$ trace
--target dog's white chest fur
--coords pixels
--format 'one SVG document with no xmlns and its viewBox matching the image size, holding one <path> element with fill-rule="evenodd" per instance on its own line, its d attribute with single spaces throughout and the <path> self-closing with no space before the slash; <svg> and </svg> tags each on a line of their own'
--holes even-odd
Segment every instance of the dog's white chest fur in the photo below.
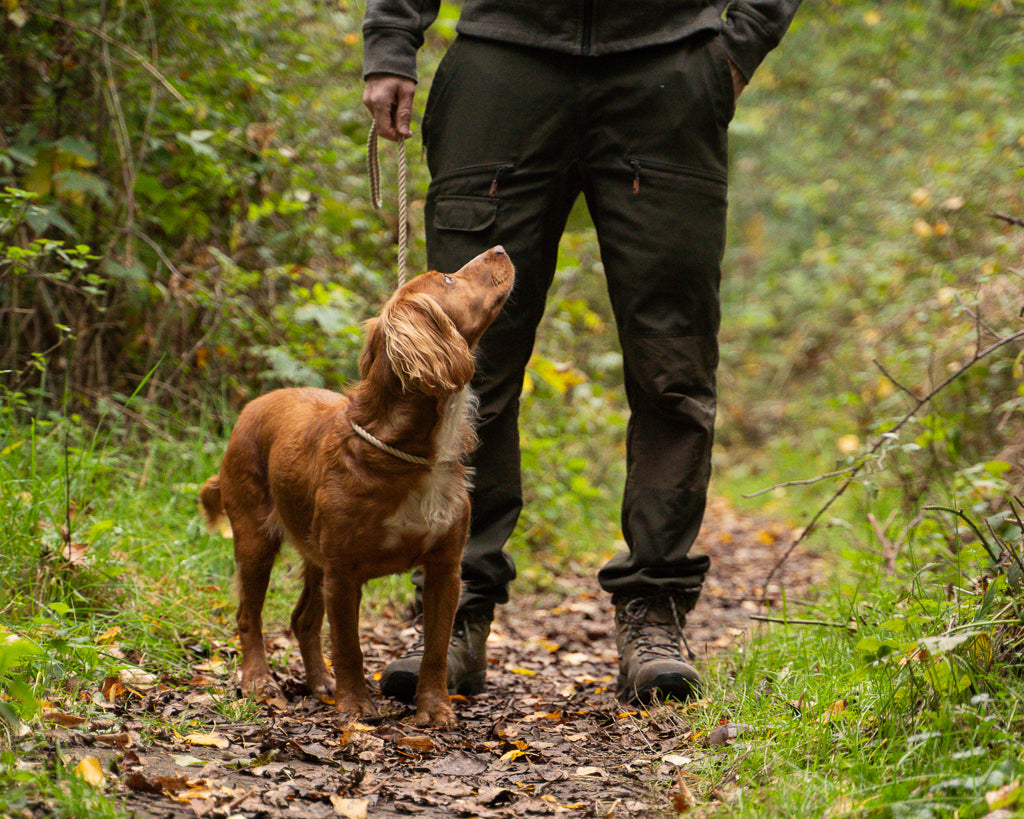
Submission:
<svg viewBox="0 0 1024 819">
<path fill-rule="evenodd" d="M 450 528 L 461 508 L 458 502 L 467 488 L 468 481 L 466 471 L 457 467 L 463 448 L 462 437 L 470 427 L 469 416 L 475 413 L 476 397 L 467 387 L 448 400 L 435 432 L 436 454 L 435 464 L 421 482 L 407 494 L 392 516 L 384 524 L 392 539 L 412 535 L 438 537 Z"/>
</svg>

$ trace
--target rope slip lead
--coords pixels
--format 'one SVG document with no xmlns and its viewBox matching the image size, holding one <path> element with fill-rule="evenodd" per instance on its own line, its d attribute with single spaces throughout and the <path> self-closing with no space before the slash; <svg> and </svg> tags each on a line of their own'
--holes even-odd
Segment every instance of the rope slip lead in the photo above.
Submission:
<svg viewBox="0 0 1024 819">
<path fill-rule="evenodd" d="M 408 233 L 407 159 L 404 140 L 400 140 L 398 146 L 398 257 L 397 261 L 398 275 L 398 287 L 404 286 L 406 279 Z M 380 162 L 378 148 L 378 134 L 375 121 L 371 123 L 368 140 L 368 168 L 372 205 L 378 210 L 382 207 Z"/>
<path fill-rule="evenodd" d="M 408 228 L 407 175 L 407 164 L 404 139 L 399 142 L 398 167 L 398 189 L 399 211 L 398 244 L 398 287 L 404 286 L 406 279 Z M 375 120 L 370 127 L 367 147 L 368 155 L 368 171 L 372 204 L 376 210 L 382 207 L 380 162 L 378 148 L 378 135 Z M 350 419 L 350 425 L 357 435 L 368 443 L 384 452 L 407 462 L 424 466 L 432 466 L 434 462 L 429 459 L 407 453 L 385 443 Z"/>
</svg>

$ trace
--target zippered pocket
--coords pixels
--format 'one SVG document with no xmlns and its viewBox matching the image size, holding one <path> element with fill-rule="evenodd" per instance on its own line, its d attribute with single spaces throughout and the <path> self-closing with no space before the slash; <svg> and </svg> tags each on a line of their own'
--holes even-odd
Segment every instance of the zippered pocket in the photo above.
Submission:
<svg viewBox="0 0 1024 819">
<path fill-rule="evenodd" d="M 487 180 L 487 189 L 481 193 L 491 197 L 496 195 L 501 177 L 515 170 L 515 165 L 510 162 L 494 162 L 462 167 L 441 173 L 434 177 L 433 184 L 438 185 L 451 180 L 464 177 L 478 175 L 483 180 Z"/>
<path fill-rule="evenodd" d="M 643 159 L 634 157 L 626 160 L 633 171 L 633 193 L 639 193 L 641 186 L 642 174 L 644 169 L 659 171 L 706 180 L 723 185 L 727 184 L 727 174 L 711 169 L 694 167 L 683 164 L 667 162 L 659 160 Z"/>
</svg>

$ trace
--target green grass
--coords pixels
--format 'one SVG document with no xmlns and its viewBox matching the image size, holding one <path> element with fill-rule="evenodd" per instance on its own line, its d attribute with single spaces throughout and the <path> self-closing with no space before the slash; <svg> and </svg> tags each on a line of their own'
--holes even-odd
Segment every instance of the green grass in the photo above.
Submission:
<svg viewBox="0 0 1024 819">
<path fill-rule="evenodd" d="M 1024 792 L 1018 788 L 1024 767 L 1019 738 L 1024 727 L 1024 658 L 999 656 L 1000 643 L 1007 635 L 996 623 L 1012 623 L 1018 641 L 1023 626 L 1020 591 L 1008 596 L 1004 577 L 983 593 L 965 594 L 959 603 L 944 599 L 935 571 L 925 570 L 910 592 L 905 575 L 858 592 L 839 589 L 823 598 L 816 612 L 789 613 L 789 618 L 821 619 L 821 625 L 772 625 L 763 629 L 746 648 L 716 667 L 706 708 L 694 718 L 708 730 L 723 718 L 752 728 L 721 754 L 706 759 L 692 772 L 706 799 L 723 798 L 722 816 L 854 816 L 973 817 L 987 814 L 986 796 L 1015 781 L 1018 787 L 1007 796 L 1008 806 L 1024 812 Z"/>
</svg>

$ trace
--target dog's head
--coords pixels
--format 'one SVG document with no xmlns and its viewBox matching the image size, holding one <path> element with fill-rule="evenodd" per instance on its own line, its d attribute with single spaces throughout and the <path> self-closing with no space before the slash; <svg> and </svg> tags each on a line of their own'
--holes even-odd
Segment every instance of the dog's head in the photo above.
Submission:
<svg viewBox="0 0 1024 819">
<path fill-rule="evenodd" d="M 367 342 L 359 363 L 362 378 L 372 378 L 375 366 L 387 366 L 400 381 L 403 389 L 438 396 L 454 393 L 469 383 L 474 371 L 472 351 L 486 329 L 500 312 L 514 284 L 514 268 L 503 248 L 498 246 L 476 257 L 455 273 L 447 274 L 431 271 L 412 280 L 397 291 L 383 308 L 380 316 L 367 323 Z"/>
</svg>

